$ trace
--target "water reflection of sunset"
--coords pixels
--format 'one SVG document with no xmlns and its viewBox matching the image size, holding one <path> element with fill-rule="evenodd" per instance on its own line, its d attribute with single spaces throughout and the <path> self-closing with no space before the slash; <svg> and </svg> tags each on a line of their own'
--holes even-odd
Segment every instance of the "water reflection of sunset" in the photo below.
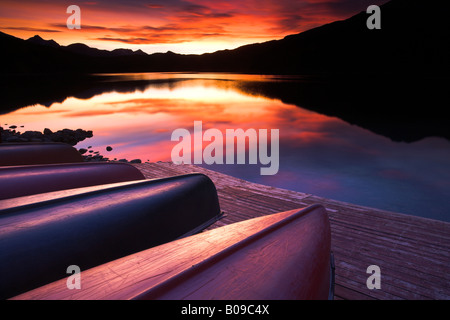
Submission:
<svg viewBox="0 0 450 320">
<path fill-rule="evenodd" d="M 56 130 L 67 128 L 89 128 L 94 131 L 94 138 L 79 144 L 79 148 L 89 145 L 102 149 L 110 144 L 115 149 L 107 155 L 117 158 L 137 158 L 168 161 L 170 157 L 170 133 L 177 128 L 192 128 L 194 120 L 203 120 L 205 130 L 212 127 L 225 131 L 228 128 L 275 128 L 278 124 L 270 119 L 277 120 L 276 113 L 285 108 L 300 110 L 272 100 L 244 95 L 228 87 L 224 87 L 220 80 L 209 80 L 209 84 L 202 80 L 188 80 L 174 89 L 168 86 L 158 87 L 150 86 L 144 91 L 137 90 L 132 93 L 105 93 L 86 100 L 71 97 L 60 103 L 55 103 L 49 108 L 39 105 L 22 109 L 8 115 L 7 122 L 25 125 L 24 130 L 42 130 L 45 126 Z"/>
<path fill-rule="evenodd" d="M 193 133 L 194 121 L 202 121 L 204 131 L 213 127 L 225 133 L 226 129 L 280 129 L 280 170 L 275 176 L 260 176 L 260 165 L 204 165 L 209 168 L 244 179 L 278 187 L 296 190 L 335 199 L 402 212 L 422 212 L 430 201 L 436 203 L 435 212 L 427 214 L 443 219 L 440 215 L 449 204 L 444 190 L 449 188 L 448 161 L 450 154 L 449 142 L 443 139 L 430 138 L 411 144 L 395 142 L 359 127 L 351 125 L 337 118 L 325 116 L 279 100 L 266 98 L 262 91 L 246 92 L 240 84 L 245 81 L 264 82 L 289 80 L 261 76 L 214 74 L 136 74 L 125 76 L 140 80 L 149 78 L 158 80 L 125 92 L 101 91 L 85 99 L 70 97 L 59 103 L 54 103 L 48 108 L 38 104 L 1 116 L 1 122 L 18 125 L 20 131 L 49 129 L 58 130 L 63 128 L 93 130 L 94 137 L 79 143 L 76 148 L 91 148 L 112 159 L 140 159 L 144 161 L 170 161 L 172 148 L 178 143 L 170 140 L 174 129 L 184 128 Z M 107 146 L 113 146 L 111 153 L 106 151 Z M 116 77 L 111 77 L 108 81 L 115 81 Z M 209 144 L 204 141 L 203 149 Z"/>
</svg>

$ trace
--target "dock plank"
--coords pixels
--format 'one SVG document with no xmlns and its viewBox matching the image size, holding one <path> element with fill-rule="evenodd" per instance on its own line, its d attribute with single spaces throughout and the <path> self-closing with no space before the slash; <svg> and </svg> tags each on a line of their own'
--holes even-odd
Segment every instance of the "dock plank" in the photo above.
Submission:
<svg viewBox="0 0 450 320">
<path fill-rule="evenodd" d="M 215 183 L 221 208 L 227 216 L 207 229 L 212 229 L 233 223 L 261 216 L 308 206 L 314 204 L 322 204 L 328 211 L 332 232 L 332 249 L 334 254 L 336 267 L 336 277 L 335 298 L 341 300 L 391 299 L 424 300 L 429 299 L 450 300 L 450 223 L 376 209 L 319 197 L 315 195 L 272 187 L 250 182 L 194 165 L 176 165 L 170 162 L 134 164 L 148 179 L 159 178 L 186 173 L 199 172 L 205 174 Z M 374 264 L 381 267 L 381 289 L 367 289 L 366 280 L 370 275 L 366 273 L 367 267 Z"/>
</svg>

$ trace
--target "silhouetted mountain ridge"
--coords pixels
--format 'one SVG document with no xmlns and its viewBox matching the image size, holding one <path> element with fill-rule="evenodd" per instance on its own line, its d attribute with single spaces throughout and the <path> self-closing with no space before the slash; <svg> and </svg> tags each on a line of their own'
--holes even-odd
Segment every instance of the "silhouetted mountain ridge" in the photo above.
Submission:
<svg viewBox="0 0 450 320">
<path fill-rule="evenodd" d="M 449 47 L 450 29 L 447 24 L 450 6 L 448 2 L 409 0 L 393 0 L 381 6 L 381 30 L 369 30 L 366 25 L 369 15 L 364 11 L 346 20 L 333 22 L 298 34 L 287 36 L 283 39 L 244 46 L 234 50 L 213 53 L 208 56 L 221 60 L 221 64 L 234 71 L 240 71 L 291 74 L 304 74 L 357 73 L 361 74 L 399 72 L 416 72 L 439 73 L 443 69 L 449 70 Z M 228 61 L 233 61 L 234 66 L 227 65 Z M 227 56 L 234 59 L 227 60 Z"/>
<path fill-rule="evenodd" d="M 93 48 L 81 43 L 77 43 L 71 44 L 67 46 L 62 46 L 53 40 L 46 40 L 42 39 L 39 35 L 36 35 L 26 40 L 28 42 L 40 45 L 53 47 L 56 48 L 60 48 L 67 51 L 79 54 L 84 55 L 95 57 L 114 57 L 121 56 L 144 55 L 148 55 L 140 49 L 135 51 L 129 49 L 119 48 L 111 51 Z"/>
<path fill-rule="evenodd" d="M 348 19 L 331 23 L 297 34 L 287 36 L 283 39 L 254 44 L 246 45 L 233 50 L 225 50 L 199 55 L 184 55 L 171 52 L 163 53 L 147 54 L 140 50 L 118 49 L 111 51 L 92 48 L 82 44 L 74 44 L 64 47 L 51 40 L 44 40 L 37 36 L 25 40 L 0 37 L 2 48 L 9 46 L 9 50 L 1 50 L 3 71 L 9 73 L 34 72 L 45 72 L 45 67 L 49 67 L 47 72 L 77 72 L 81 73 L 104 72 L 192 71 L 257 73 L 278 74 L 376 74 L 398 72 L 418 72 L 432 74 L 442 74 L 449 69 L 449 45 L 450 29 L 447 25 L 449 3 L 440 1 L 392 0 L 381 6 L 381 30 L 370 30 L 365 26 L 369 15 L 364 11 Z M 31 57 L 27 52 L 39 55 L 39 62 Z M 50 47 L 58 51 L 44 51 Z"/>
<path fill-rule="evenodd" d="M 147 54 L 141 50 L 134 51 L 130 49 L 118 48 L 120 49 L 115 49 L 111 51 L 93 48 L 81 43 L 74 43 L 76 44 L 71 44 L 67 46 L 63 47 L 63 49 L 71 52 L 83 55 L 94 57 L 111 57 L 126 56 L 143 55 L 147 56 Z"/>
<path fill-rule="evenodd" d="M 56 41 L 52 40 L 45 40 L 38 35 L 36 35 L 26 40 L 28 42 L 29 42 L 40 45 L 48 46 L 56 48 L 60 48 L 60 46 Z"/>
</svg>

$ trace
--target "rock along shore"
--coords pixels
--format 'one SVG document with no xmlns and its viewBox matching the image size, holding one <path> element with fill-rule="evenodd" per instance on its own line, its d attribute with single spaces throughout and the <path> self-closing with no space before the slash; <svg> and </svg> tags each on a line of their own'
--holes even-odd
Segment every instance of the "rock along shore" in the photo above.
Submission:
<svg viewBox="0 0 450 320">
<path fill-rule="evenodd" d="M 37 131 L 26 131 L 22 133 L 15 129 L 19 128 L 15 125 L 11 125 L 6 129 L 0 126 L 0 143 L 41 142 L 57 142 L 66 143 L 74 146 L 79 142 L 93 137 L 93 131 L 89 130 L 78 129 L 74 130 L 70 129 L 64 129 L 54 132 L 46 127 L 43 132 Z M 101 155 L 99 151 L 93 151 L 90 146 L 88 149 L 82 148 L 78 150 L 82 155 L 85 161 L 89 162 L 92 161 L 111 161 L 110 159 Z M 131 160 L 123 159 L 118 160 L 114 159 L 113 161 L 136 163 L 141 163 L 141 159 L 135 159 Z M 107 146 L 105 150 L 109 152 L 113 150 L 112 146 Z"/>
<path fill-rule="evenodd" d="M 35 131 L 26 131 L 22 133 L 16 130 L 17 126 L 13 125 L 5 130 L 0 128 L 1 134 L 1 138 L 0 142 L 8 142 L 12 143 L 23 142 L 60 142 L 69 144 L 75 146 L 79 142 L 89 138 L 93 137 L 93 133 L 91 130 L 87 131 L 82 129 L 70 130 L 72 129 L 65 129 L 54 132 L 46 127 L 43 132 Z"/>
</svg>

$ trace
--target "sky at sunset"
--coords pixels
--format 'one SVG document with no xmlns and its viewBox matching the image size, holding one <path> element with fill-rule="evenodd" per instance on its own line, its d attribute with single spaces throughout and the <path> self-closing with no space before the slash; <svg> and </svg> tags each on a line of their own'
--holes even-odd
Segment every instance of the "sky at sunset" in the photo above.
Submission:
<svg viewBox="0 0 450 320">
<path fill-rule="evenodd" d="M 246 44 L 282 38 L 287 35 L 297 33 L 337 20 L 345 19 L 366 9 L 371 4 L 384 4 L 387 0 L 218 0 L 214 1 L 198 0 L 150 0 L 146 1 L 130 0 L 99 0 L 66 2 L 58 0 L 36 1 L 23 0 L 19 1 L 4 0 L 0 1 L 0 31 L 25 39 L 37 34 L 46 39 L 53 39 L 62 45 L 80 42 L 93 47 L 111 50 L 117 48 L 140 49 L 148 53 L 172 51 L 179 53 L 201 53 L 234 48 Z M 81 29 L 68 30 L 66 23 L 67 18 L 71 15 L 65 12 L 70 5 L 78 5 L 81 10 Z"/>
</svg>

